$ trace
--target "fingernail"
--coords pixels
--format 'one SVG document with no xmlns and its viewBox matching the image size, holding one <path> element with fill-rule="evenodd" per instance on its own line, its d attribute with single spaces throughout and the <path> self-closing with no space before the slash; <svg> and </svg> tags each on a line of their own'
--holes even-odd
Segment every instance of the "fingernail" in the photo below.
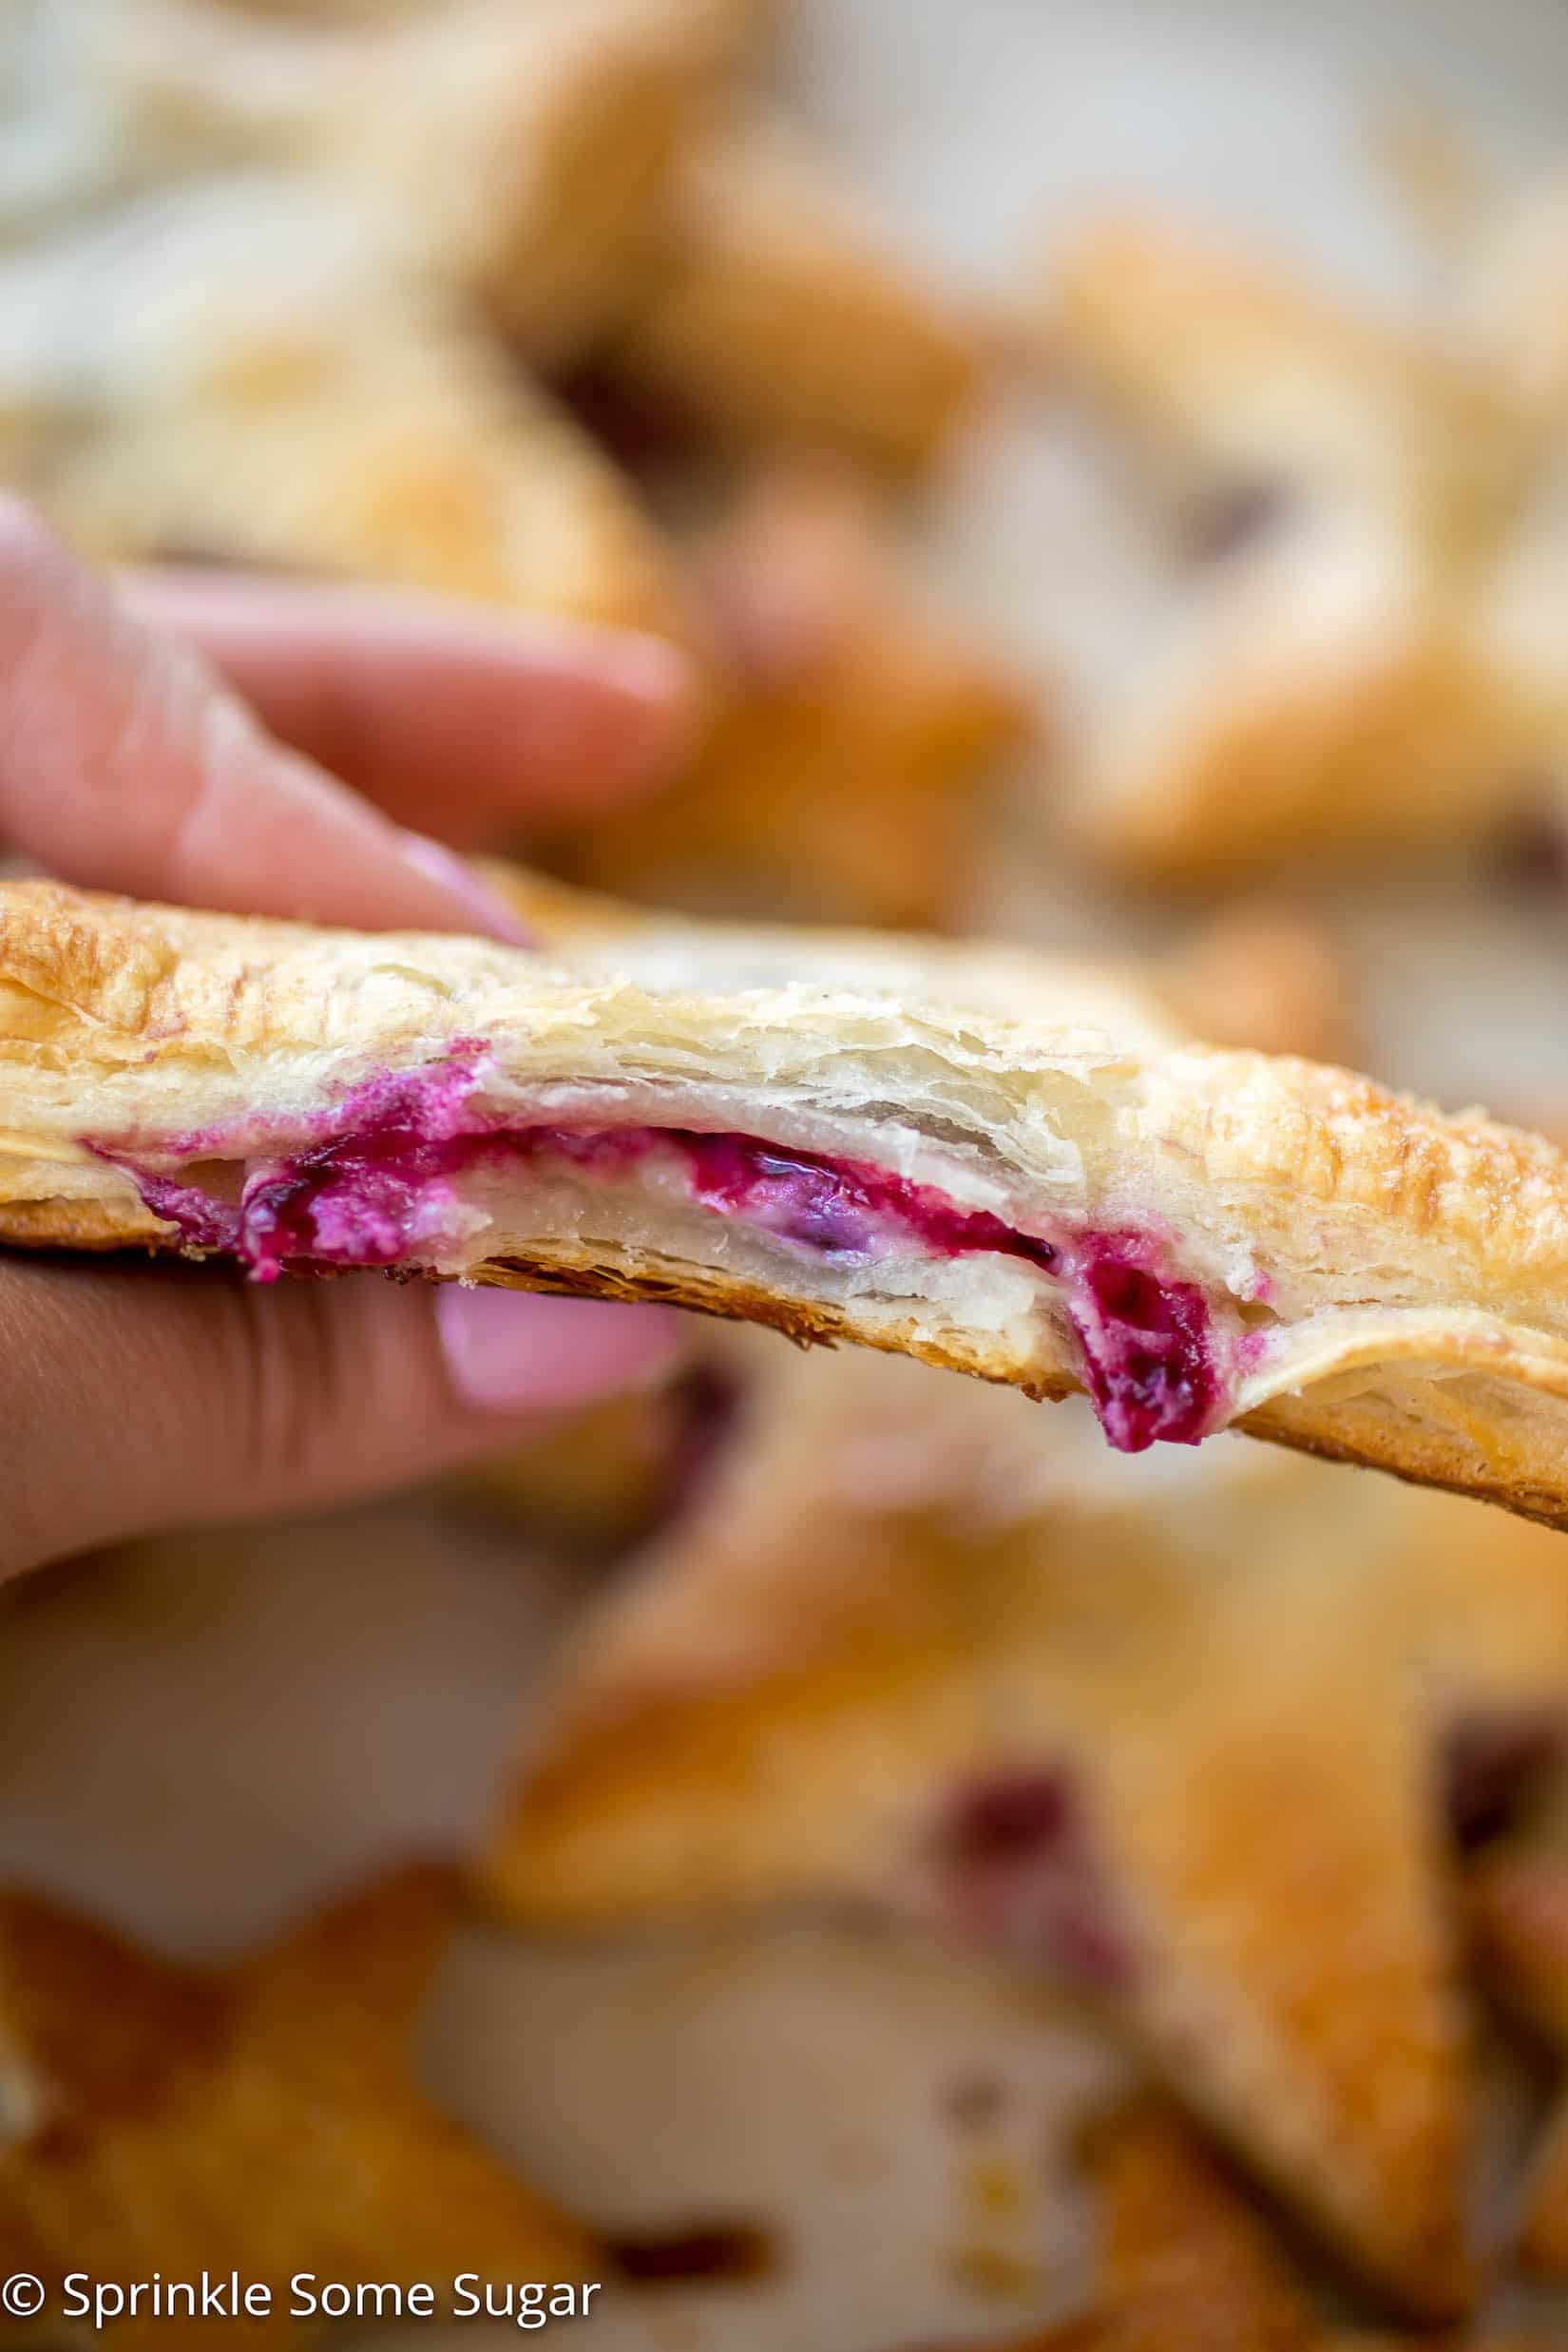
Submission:
<svg viewBox="0 0 1568 2352">
<path fill-rule="evenodd" d="M 600 658 L 606 673 L 623 692 L 644 701 L 666 705 L 674 714 L 684 714 L 695 699 L 697 687 L 690 657 L 676 644 L 644 632 L 620 631 L 607 641 Z"/>
<path fill-rule="evenodd" d="M 560 1409 L 650 1384 L 671 1370 L 682 1348 L 683 1320 L 673 1311 L 529 1294 L 494 1288 L 468 1289 L 449 1285 L 438 1293 L 436 1311 L 440 1340 L 452 1387 L 467 1407 L 487 1413 L 510 1414 Z"/>
<path fill-rule="evenodd" d="M 512 946 L 531 947 L 538 944 L 534 934 L 506 901 L 462 857 L 439 842 L 411 831 L 403 835 L 402 853 L 405 861 L 449 896 L 466 921 L 463 927 Z"/>
<path fill-rule="evenodd" d="M 578 692 L 558 712 L 559 731 L 549 773 L 559 775 L 576 806 L 638 794 L 667 783 L 689 764 L 700 731 L 703 707 L 691 662 L 678 648 L 651 636 L 605 633 L 604 642 L 594 650 L 592 678 L 597 693 Z"/>
</svg>

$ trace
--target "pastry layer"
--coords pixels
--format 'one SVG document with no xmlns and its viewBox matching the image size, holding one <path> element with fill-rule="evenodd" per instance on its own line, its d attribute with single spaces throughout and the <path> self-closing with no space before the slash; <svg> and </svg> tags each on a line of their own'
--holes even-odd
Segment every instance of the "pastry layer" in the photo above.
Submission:
<svg viewBox="0 0 1568 2352">
<path fill-rule="evenodd" d="M 545 951 L 531 956 L 471 939 L 349 933 L 132 905 L 29 881 L 0 890 L 0 1238 L 40 1245 L 231 1251 L 258 1273 L 352 1267 L 682 1303 L 822 1340 L 852 1339 L 1051 1395 L 1087 1387 L 1115 1444 L 1195 1439 L 1228 1423 L 1560 1519 L 1568 1516 L 1568 1160 L 1545 1140 L 1412 1104 L 1342 1070 L 1193 1042 L 1157 992 L 1113 969 L 925 942 L 654 923 L 521 885 Z"/>
<path fill-rule="evenodd" d="M 282 1156 L 244 1157 L 245 1137 L 211 1130 L 169 1138 L 155 1165 L 90 1138 L 87 1146 L 131 1175 L 145 1205 L 192 1250 L 238 1256 L 255 1278 L 370 1268 L 466 1269 L 470 1242 L 495 1221 L 495 1190 L 536 1179 L 678 1195 L 712 1217 L 733 1221 L 805 1258 L 860 1269 L 902 1259 L 1012 1258 L 1064 1286 L 1087 1385 L 1113 1444 L 1139 1451 L 1158 1438 L 1195 1444 L 1223 1415 L 1222 1348 L 1201 1290 L 1154 1272 L 1152 1246 L 1137 1233 L 1037 1234 L 1021 1231 L 988 1209 L 962 1207 L 936 1188 L 866 1162 L 781 1148 L 751 1135 L 640 1125 L 583 1127 L 526 1123 L 486 1106 L 484 1042 L 463 1040 L 447 1061 L 403 1076 L 387 1073 L 359 1085 L 328 1118 L 323 1139 Z"/>
</svg>

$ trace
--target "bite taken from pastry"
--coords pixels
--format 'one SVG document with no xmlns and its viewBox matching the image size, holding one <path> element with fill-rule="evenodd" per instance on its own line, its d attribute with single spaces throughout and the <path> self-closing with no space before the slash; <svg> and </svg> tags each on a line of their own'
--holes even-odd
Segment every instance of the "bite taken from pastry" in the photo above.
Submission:
<svg viewBox="0 0 1568 2352">
<path fill-rule="evenodd" d="M 1568 1155 L 1472 1113 L 1450 1119 L 1338 1068 L 1197 1043 L 1160 995 L 1117 970 L 992 947 L 651 922 L 528 889 L 543 953 L 446 936 L 354 933 L 157 908 L 26 880 L 0 889 L 0 1239 L 33 1247 L 163 1249 L 236 1259 L 258 1281 L 358 1269 L 680 1304 L 775 1327 L 800 1340 L 852 1341 L 1015 1386 L 1041 1399 L 1086 1389 L 1114 1446 L 1195 1443 L 1227 1425 L 1482 1496 L 1553 1521 L 1568 1518 Z"/>
</svg>

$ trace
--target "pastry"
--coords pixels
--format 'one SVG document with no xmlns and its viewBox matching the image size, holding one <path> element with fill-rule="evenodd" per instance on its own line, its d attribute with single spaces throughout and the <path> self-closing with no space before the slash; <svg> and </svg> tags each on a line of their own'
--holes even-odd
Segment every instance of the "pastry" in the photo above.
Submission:
<svg viewBox="0 0 1568 2352">
<path fill-rule="evenodd" d="M 1146 2102 L 1111 2116 L 1094 2132 L 1087 2160 L 1100 2211 L 1101 2248 L 1085 2311 L 1069 2322 L 1021 2337 L 946 2345 L 942 2352 L 1389 2352 L 1424 2344 L 1429 2352 L 1551 2352 L 1545 2333 L 1406 2335 L 1353 2330 L 1327 2324 L 1276 2234 L 1203 2142 L 1171 2112 Z"/>
<path fill-rule="evenodd" d="M 439 2282 L 444 2296 L 455 2273 L 585 2285 L 605 2274 L 595 2244 L 419 2094 L 406 2051 L 450 1895 L 434 1872 L 411 1872 L 340 1905 L 261 1958 L 219 1973 L 182 1968 L 143 1955 L 111 1934 L 18 1891 L 0 1897 L 0 2026 L 4 2032 L 8 2130 L 0 2163 L 0 2241 L 8 2265 L 45 2282 L 50 2321 L 70 2340 L 94 2341 L 91 2312 L 75 2326 L 64 2307 L 62 2274 L 85 2274 L 89 2282 L 230 2279 L 269 2289 L 271 2308 L 238 2322 L 253 2342 L 298 2342 L 305 2315 L 290 2317 L 296 2273 L 326 2281 Z M 126 2346 L 229 2341 L 233 2316 L 163 2315 L 145 2304 L 112 2320 Z M 36 2336 L 40 2323 L 25 2316 L 0 2330 Z"/>
<path fill-rule="evenodd" d="M 0 468 L 89 552 L 115 557 L 193 555 L 410 584 L 683 635 L 689 620 L 672 561 L 617 473 L 554 406 L 417 282 L 384 271 L 373 230 L 353 210 L 325 207 L 310 180 L 239 173 L 145 197 L 118 214 L 0 259 Z"/>
<path fill-rule="evenodd" d="M 665 1522 L 690 1497 L 721 1445 L 734 1407 L 732 1386 L 722 1363 L 699 1361 L 685 1367 L 659 1389 L 615 1398 L 567 1416 L 552 1415 L 541 1430 L 452 1479 L 452 1491 L 516 1518 L 534 1539 L 571 1558 L 615 1557 Z"/>
<path fill-rule="evenodd" d="M 303 23 L 195 0 L 13 0 L 26 19 L 14 103 L 0 111 L 0 228 L 34 239 L 53 220 L 188 178 L 239 167 L 309 174 L 324 207 L 352 202 L 368 212 L 384 250 L 449 289 L 477 297 L 536 364 L 561 365 L 602 337 L 635 296 L 657 242 L 679 144 L 700 117 L 720 45 L 702 10 L 666 0 L 459 0 L 455 7 L 383 10 L 375 18 Z"/>
<path fill-rule="evenodd" d="M 1474 841 L 1531 802 L 1565 722 L 1560 570 L 1539 547 L 1540 444 L 1504 383 L 1461 339 L 1398 328 L 1259 264 L 1232 259 L 1148 221 L 1109 223 L 1081 237 L 1059 268 L 1044 345 L 1061 379 L 1085 394 L 1144 468 L 1169 510 L 1167 580 L 1132 668 L 1094 688 L 1064 782 L 1063 815 L 1097 855 L 1127 870 L 1164 880 L 1209 879 L 1306 854 Z"/>
<path fill-rule="evenodd" d="M 1158 470 L 1197 526 L 1210 501 L 1253 494 L 1353 496 L 1424 519 L 1443 543 L 1463 545 L 1511 512 L 1529 456 L 1505 392 L 1458 340 L 1383 319 L 1279 265 L 1240 256 L 1154 218 L 1127 215 L 1088 225 L 1058 258 L 1042 323 L 1045 357 L 1126 432 L 1132 448 Z"/>
<path fill-rule="evenodd" d="M 799 127 L 754 108 L 721 124 L 692 148 L 676 179 L 665 251 L 644 295 L 604 354 L 604 365 L 633 392 L 704 436 L 741 449 L 834 454 L 901 474 L 927 468 L 969 411 L 978 381 L 976 337 L 885 248 L 856 199 Z"/>
<path fill-rule="evenodd" d="M 1529 815 L 1551 771 L 1558 730 L 1552 632 L 1559 623 L 1555 592 L 1526 543 L 1495 580 L 1437 579 L 1387 518 L 1342 507 L 1303 507 L 1172 588 L 1128 670 L 1091 697 L 1082 734 L 1066 750 L 1060 808 L 1065 825 L 1095 860 L 1132 878 L 1180 886 L 1223 884 L 1245 872 L 1291 870 L 1300 859 L 1361 858 L 1468 847 Z"/>
<path fill-rule="evenodd" d="M 1101 2247 L 1087 2309 L 1073 2320 L 1027 2336 L 945 2348 L 945 2352 L 1321 2352 L 1310 2304 L 1265 2226 L 1195 2135 L 1170 2113 L 1149 2106 L 1129 2109 L 1100 2127 L 1087 2161 L 1100 2207 Z"/>
<path fill-rule="evenodd" d="M 1508 2008 L 1537 2033 L 1558 2059 L 1568 2051 L 1568 1852 L 1560 1802 L 1535 1831 L 1483 1854 L 1471 1872 L 1467 1888 L 1467 1912 L 1482 1967 Z M 1520 2256 L 1526 2270 L 1556 2282 L 1568 2282 L 1568 2099 L 1560 2093 L 1535 2154 L 1520 2214 Z"/>
<path fill-rule="evenodd" d="M 1023 691 L 981 647 L 920 603 L 902 573 L 890 527 L 869 493 L 840 476 L 786 472 L 759 479 L 693 561 L 708 652 L 725 685 L 721 706 L 687 774 L 655 798 L 575 832 L 548 854 L 558 870 L 581 881 L 690 912 L 896 925 L 943 925 L 961 908 L 996 770 L 1029 736 L 1032 716 Z"/>
<path fill-rule="evenodd" d="M 1486 154 L 1474 124 L 1424 92 L 1407 91 L 1380 100 L 1362 127 L 1363 157 L 1378 193 L 1393 207 L 1399 223 L 1414 240 L 1424 262 L 1446 272 L 1471 258 L 1477 238 L 1498 200 L 1499 177 L 1496 159 Z"/>
<path fill-rule="evenodd" d="M 1351 1062 L 1358 1057 L 1357 1023 L 1349 983 L 1337 944 L 1319 923 L 1292 908 L 1260 900 L 1240 900 L 1226 906 L 1195 928 L 1161 965 L 1156 984 L 1191 1032 L 1213 1043 L 1250 1047 L 1265 1052 L 1300 1055 L 1318 1061 Z"/>
<path fill-rule="evenodd" d="M 611 1553 L 652 1532 L 690 1500 L 695 1481 L 710 1468 L 736 1414 L 737 1378 L 719 1349 L 708 1348 L 665 1389 L 600 1405 L 512 1448 L 465 1476 L 464 1486 L 512 1511 L 528 1529 L 574 1552 Z M 1241 904 L 1213 919 L 1164 959 L 1125 975 L 1130 988 L 1158 999 L 1195 1032 L 1224 1042 L 1339 1059 L 1353 1053 L 1354 1026 L 1345 971 L 1334 946 L 1319 926 L 1285 908 Z M 610 932 L 628 922 L 625 910 L 520 883 L 516 869 L 496 865 L 491 875 L 540 934 L 575 918 L 580 932 L 595 910 Z"/>
<path fill-rule="evenodd" d="M 1466 2050 L 1448 1896 L 1444 1808 L 1474 1838 L 1513 1807 L 1547 1737 L 1568 1731 L 1568 1579 L 1557 1537 L 1435 1497 L 1250 1448 L 1115 1465 L 1077 1413 L 1037 1429 L 1025 1403 L 862 1355 L 807 1364 L 758 1354 L 722 1454 L 696 1501 L 583 1629 L 483 1868 L 490 1899 L 530 1927 L 597 1932 L 743 1907 L 850 1903 L 1047 1971 L 1092 1997 L 1189 2103 L 1361 2266 L 1418 2306 L 1460 2300 L 1466 2275 L 1460 2183 L 1467 2131 Z"/>
<path fill-rule="evenodd" d="M 1568 175 L 1560 165 L 1527 191 L 1521 201 L 1496 217 L 1471 260 L 1462 291 L 1461 316 L 1478 349 L 1501 376 L 1525 413 L 1558 433 L 1568 419 L 1568 277 L 1564 263 L 1564 234 L 1568 220 Z"/>
<path fill-rule="evenodd" d="M 644 933 L 588 916 L 560 963 L 469 939 L 359 935 L 154 908 L 20 881 L 0 893 L 5 1155 L 0 1230 L 12 1242 L 105 1247 L 138 1244 L 236 1254 L 257 1277 L 370 1265 L 608 1295 L 663 1297 L 817 1339 L 854 1339 L 1052 1396 L 1086 1386 L 1116 1446 L 1195 1441 L 1227 1425 L 1482 1495 L 1550 1520 L 1568 1513 L 1562 1438 L 1568 1363 L 1561 1275 L 1568 1161 L 1544 1139 L 1425 1109 L 1340 1070 L 1192 1044 L 1162 1004 L 1120 977 L 1009 950 L 652 924 Z"/>
<path fill-rule="evenodd" d="M 373 90 L 341 110 L 336 136 L 337 165 L 364 188 L 378 210 L 396 209 L 411 245 L 436 274 L 476 295 L 493 322 L 538 369 L 561 369 L 600 345 L 636 303 L 658 258 L 681 149 L 704 122 L 721 43 L 717 12 L 669 0 L 540 0 L 521 10 L 481 0 L 467 10 L 440 10 L 387 52 L 378 104 Z"/>
<path fill-rule="evenodd" d="M 736 1415 L 737 1380 L 722 1350 L 709 1348 L 666 1389 L 604 1405 L 510 1449 L 465 1476 L 465 1485 L 515 1513 L 526 1526 L 574 1552 L 612 1552 L 651 1532 L 691 1499 L 694 1481 L 710 1469 Z M 1285 908 L 1241 904 L 1211 920 L 1163 960 L 1124 975 L 1130 989 L 1159 1001 L 1197 1033 L 1229 1043 L 1342 1059 L 1353 1053 L 1354 1025 L 1343 962 L 1322 928 Z M 516 869 L 496 865 L 491 878 L 513 898 L 530 927 L 542 935 L 574 920 L 580 936 L 595 912 L 609 934 L 631 920 L 623 909 L 520 882 Z"/>
</svg>

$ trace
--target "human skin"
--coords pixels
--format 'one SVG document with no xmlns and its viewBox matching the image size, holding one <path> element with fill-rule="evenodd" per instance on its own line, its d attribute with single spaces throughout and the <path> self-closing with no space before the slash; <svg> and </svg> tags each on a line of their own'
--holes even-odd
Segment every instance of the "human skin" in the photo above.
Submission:
<svg viewBox="0 0 1568 2352">
<path fill-rule="evenodd" d="M 461 843 L 653 790 L 681 752 L 691 699 L 679 656 L 653 641 L 409 599 L 201 572 L 126 574 L 114 583 L 82 564 L 21 503 L 0 499 L 0 842 L 67 881 L 179 903 L 354 926 L 481 932 L 526 945 L 517 920 L 425 826 Z M 389 1283 L 373 1273 L 262 1288 L 213 1268 L 0 1259 L 0 1575 L 138 1532 L 342 1498 L 414 1478 L 503 1444 L 520 1423 L 654 1376 L 678 1348 L 676 1319 L 656 1310 Z M 377 794 L 379 808 L 319 762 Z"/>
</svg>

